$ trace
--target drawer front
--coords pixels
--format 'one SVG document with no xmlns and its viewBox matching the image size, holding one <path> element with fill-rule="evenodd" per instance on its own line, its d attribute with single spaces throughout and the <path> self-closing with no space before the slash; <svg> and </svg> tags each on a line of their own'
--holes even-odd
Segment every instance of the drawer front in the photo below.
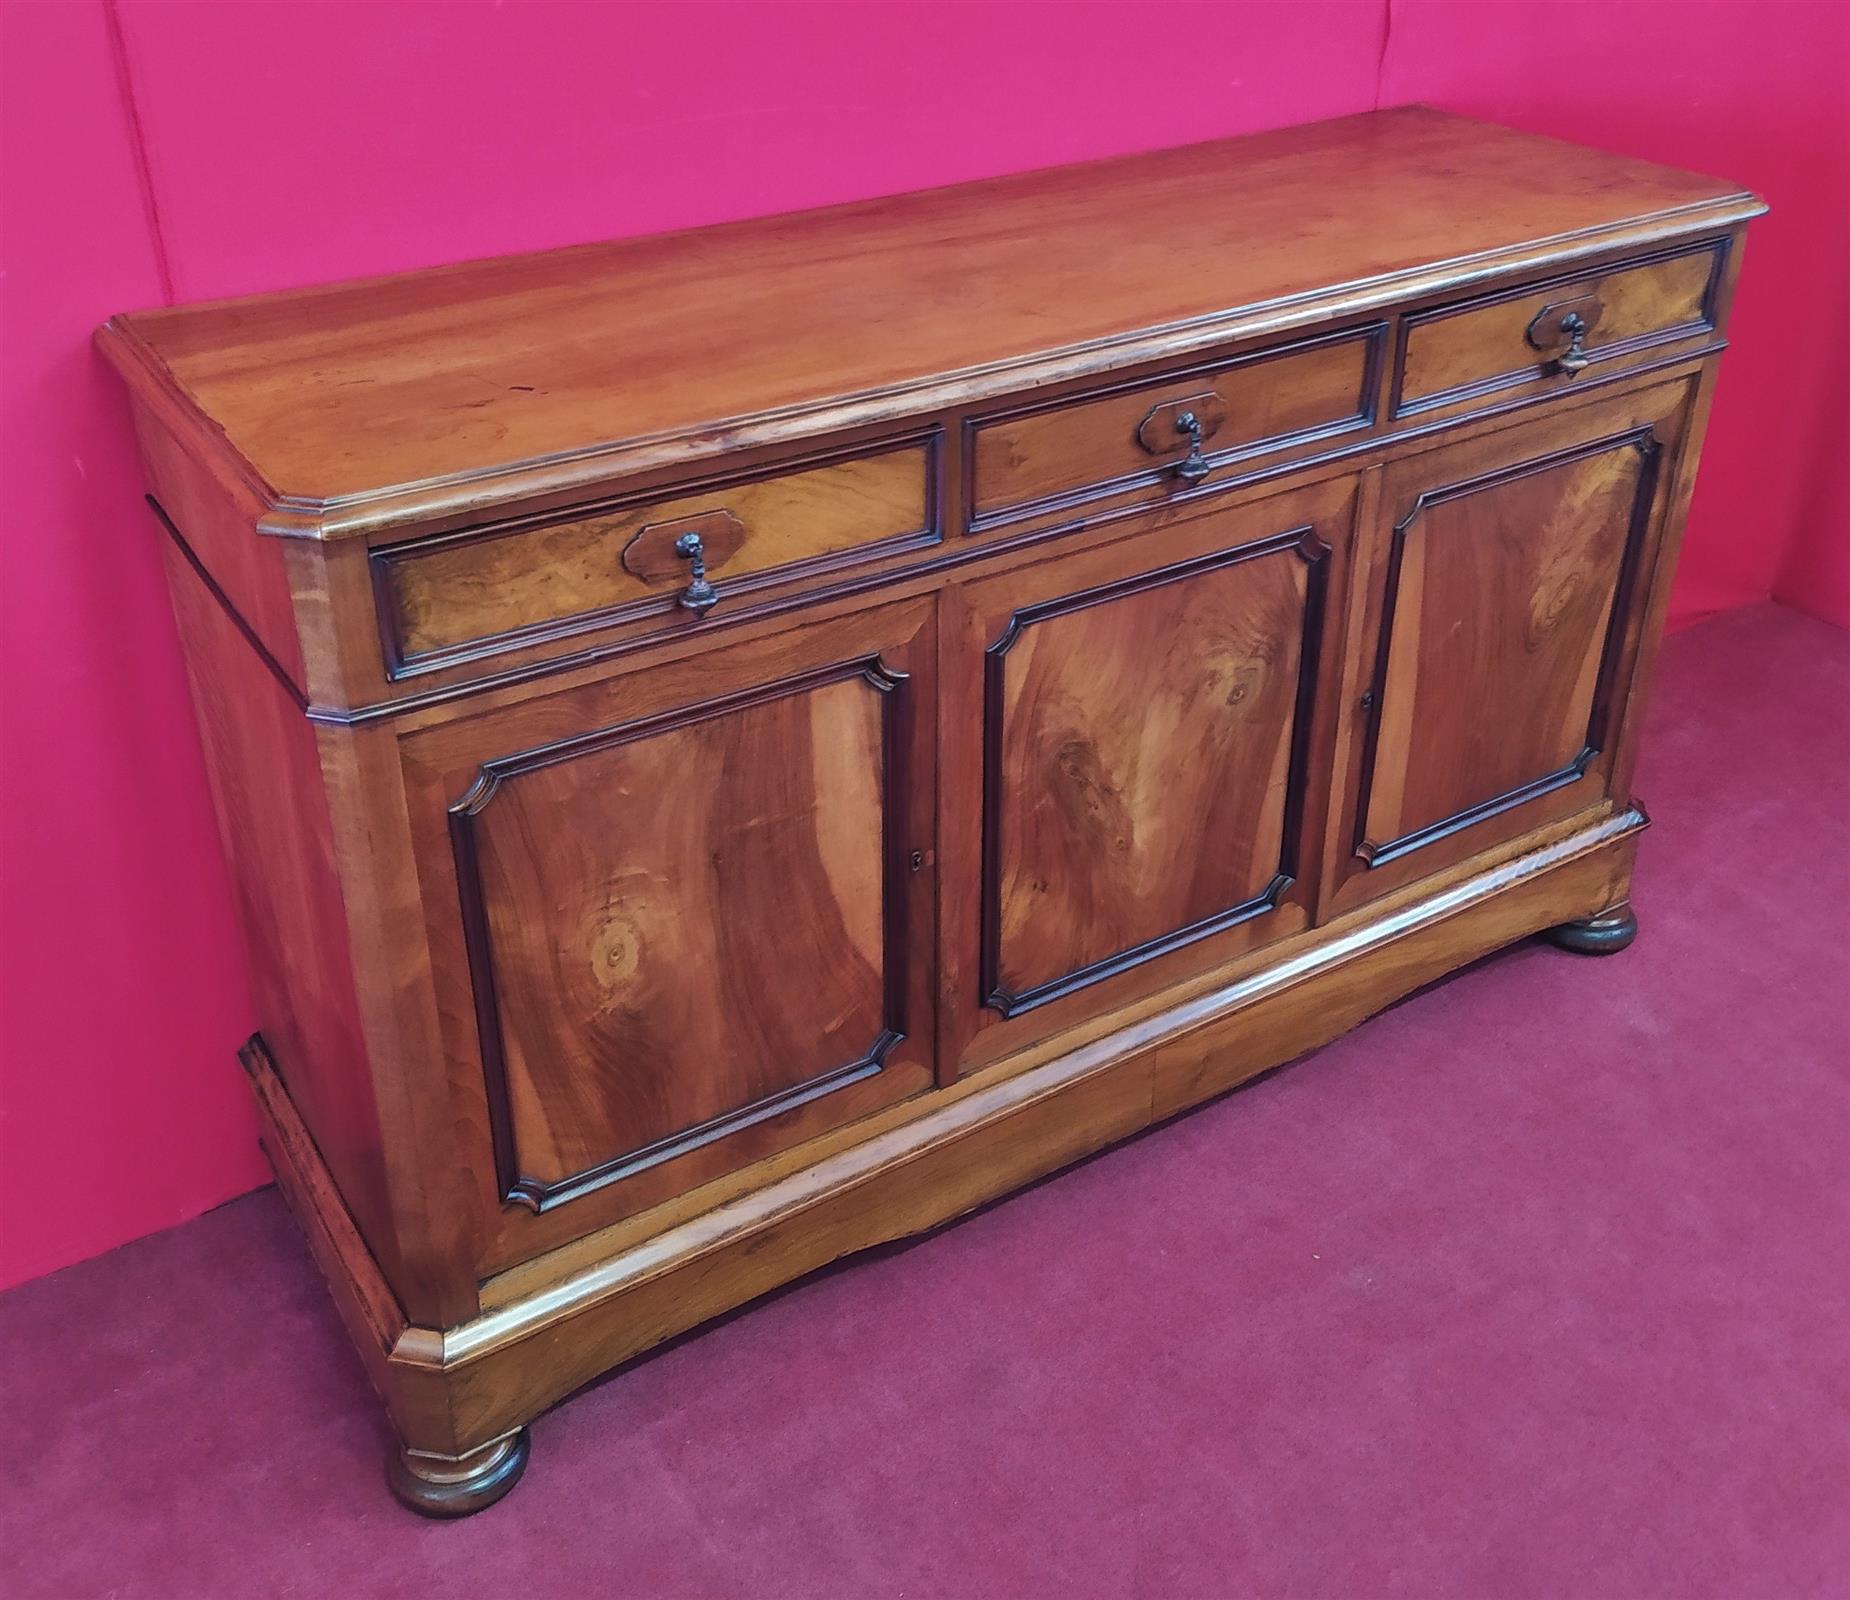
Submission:
<svg viewBox="0 0 1850 1600">
<path fill-rule="evenodd" d="M 1569 384 L 1577 375 L 1664 345 L 1712 333 L 1727 244 L 1722 240 L 1586 274 L 1466 300 L 1408 316 L 1403 325 L 1394 407 L 1396 418 L 1452 406 L 1503 390 L 1536 383 Z"/>
<path fill-rule="evenodd" d="M 383 548 L 373 556 L 388 670 L 395 676 L 624 620 L 654 618 L 664 627 L 702 612 L 684 600 L 722 604 L 768 586 L 937 541 L 934 448 L 929 440 L 816 461 L 792 470 L 487 526 Z M 712 593 L 690 596 L 697 553 Z"/>
<path fill-rule="evenodd" d="M 1063 505 L 1144 487 L 1152 497 L 1190 484 L 1177 470 L 1190 454 L 1189 415 L 1201 426 L 1200 460 L 1211 472 L 1230 463 L 1371 425 L 1382 325 L 1375 325 L 1083 396 L 982 418 L 971 425 L 968 453 L 973 531 Z"/>
</svg>

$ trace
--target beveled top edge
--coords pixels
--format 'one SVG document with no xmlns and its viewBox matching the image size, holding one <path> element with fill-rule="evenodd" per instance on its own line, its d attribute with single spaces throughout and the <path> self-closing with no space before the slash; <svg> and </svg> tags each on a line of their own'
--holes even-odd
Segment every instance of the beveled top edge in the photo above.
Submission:
<svg viewBox="0 0 1850 1600">
<path fill-rule="evenodd" d="M 713 460 L 733 450 L 797 443 L 854 427 L 909 419 L 952 405 L 981 404 L 1030 389 L 1250 338 L 1296 330 L 1385 307 L 1437 289 L 1469 286 L 1525 268 L 1637 247 L 1721 229 L 1765 213 L 1765 204 L 1745 191 L 1732 205 L 1705 205 L 1651 219 L 1667 223 L 1682 217 L 1688 227 L 1631 227 L 1553 241 L 1562 248 L 1487 255 L 1211 316 L 858 394 L 695 426 L 371 492 L 321 500 L 275 494 L 258 530 L 274 536 L 330 540 L 362 537 L 607 483 L 614 477 Z"/>
<path fill-rule="evenodd" d="M 908 421 L 947 407 L 981 405 L 1030 389 L 1383 310 L 1397 303 L 1555 264 L 1724 231 L 1765 212 L 1765 203 L 1748 191 L 1718 187 L 1718 193 L 1612 221 L 1219 309 L 888 383 L 514 459 L 322 498 L 279 491 L 192 394 L 140 326 L 156 313 L 115 318 L 98 331 L 98 344 L 145 401 L 155 404 L 262 506 L 258 530 L 275 536 L 327 540 L 397 534 L 430 523 L 470 518 L 516 504 L 607 487 L 614 477 L 697 465 L 738 449 L 796 447 L 844 429 Z M 219 306 L 311 299 L 355 288 L 348 284 L 228 302 Z M 692 231 L 703 235 L 821 215 L 801 213 Z M 364 282 L 390 285 L 397 278 L 464 273 L 475 263 Z M 579 255 L 605 247 L 583 244 L 544 254 L 549 258 Z M 1457 125 L 1467 120 L 1421 111 L 1438 123 Z M 827 210 L 842 213 L 878 203 L 859 201 Z"/>
</svg>

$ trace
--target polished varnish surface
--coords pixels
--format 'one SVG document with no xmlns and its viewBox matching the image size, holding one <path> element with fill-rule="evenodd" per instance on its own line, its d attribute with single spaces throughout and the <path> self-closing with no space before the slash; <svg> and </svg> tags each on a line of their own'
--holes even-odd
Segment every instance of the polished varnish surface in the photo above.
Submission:
<svg viewBox="0 0 1850 1600">
<path fill-rule="evenodd" d="M 1237 565 L 1226 559 L 1192 573 L 1161 569 L 1118 592 L 1073 595 L 1023 622 L 998 665 L 994 737 L 1009 766 L 995 770 L 997 851 L 1006 863 L 1000 885 L 998 978 L 1010 991 L 1031 991 L 1167 935 L 1254 905 L 1270 892 L 1278 870 L 1309 570 L 1288 549 Z"/>
<path fill-rule="evenodd" d="M 986 634 L 983 779 L 985 994 L 987 1007 L 1008 1016 L 1140 965 L 1160 953 L 1250 922 L 1241 939 L 1282 936 L 1299 925 L 1279 904 L 1294 886 L 1330 551 L 1348 502 L 1287 494 L 1240 514 L 1216 507 L 1121 545 L 969 587 L 968 602 Z"/>
<path fill-rule="evenodd" d="M 432 1516 L 479 1510 L 520 1477 L 532 1418 L 610 1366 L 846 1252 L 928 1228 L 1324 1043 L 1418 986 L 1531 933 L 1593 955 L 1631 944 L 1630 871 L 1645 818 L 1631 787 L 1643 707 L 1753 198 L 1710 181 L 1411 110 L 774 221 L 113 322 L 100 338 L 134 395 L 263 1012 L 245 1052 L 274 1162 L 402 1439 L 393 1492 Z"/>
<path fill-rule="evenodd" d="M 641 1209 L 927 1088 L 933 1080 L 932 877 L 921 865 L 933 848 L 931 701 L 935 686 L 930 608 L 916 603 L 865 610 L 839 624 L 698 654 L 669 669 L 607 676 L 564 692 L 533 693 L 484 716 L 450 719 L 405 738 L 409 814 L 421 868 L 441 885 L 425 895 L 429 945 L 446 993 L 472 998 L 472 1008 L 445 1015 L 447 1055 L 470 1066 L 496 1157 L 476 1170 L 483 1275 L 531 1256 L 549 1240 Z"/>
<path fill-rule="evenodd" d="M 1376 326 L 1233 362 L 1125 387 L 1103 395 L 984 418 L 971 427 L 971 511 L 976 522 L 998 521 L 1037 505 L 1129 484 L 1145 489 L 1150 499 L 1163 498 L 1167 479 L 1197 433 L 1205 460 L 1260 454 L 1311 438 L 1368 426 L 1381 330 Z"/>
<path fill-rule="evenodd" d="M 691 533 L 701 538 L 708 574 L 732 587 L 741 578 L 911 536 L 932 537 L 932 460 L 924 446 L 855 456 L 790 472 L 564 519 L 540 518 L 395 546 L 378 564 L 390 596 L 394 644 L 400 664 L 530 629 L 624 606 L 658 614 L 685 583 L 691 566 L 674 551 L 677 540 Z"/>
<path fill-rule="evenodd" d="M 1514 292 L 1497 292 L 1406 319 L 1394 402 L 1397 414 L 1426 412 L 1556 376 L 1576 376 L 1613 362 L 1634 361 L 1679 339 L 1709 333 L 1727 254 L 1717 245 L 1704 245 L 1603 272 L 1583 273 Z"/>
<path fill-rule="evenodd" d="M 1416 107 L 1191 147 L 768 219 L 195 308 L 142 312 L 123 320 L 271 489 L 283 495 L 325 501 L 631 439 L 687 433 L 725 421 L 967 374 L 1148 329 L 1169 328 L 1362 284 L 1391 297 L 1395 276 L 1442 265 L 1469 271 L 1479 259 L 1745 197 L 1734 186 Z"/>
<path fill-rule="evenodd" d="M 1427 499 L 1396 533 L 1392 621 L 1383 641 L 1385 664 L 1377 741 L 1400 754 L 1394 764 L 1381 763 L 1369 792 L 1366 836 L 1376 854 L 1567 769 L 1584 758 L 1602 654 L 1648 458 L 1621 444 L 1595 444 L 1585 452 L 1521 464 L 1507 476 L 1447 488 Z"/>
</svg>

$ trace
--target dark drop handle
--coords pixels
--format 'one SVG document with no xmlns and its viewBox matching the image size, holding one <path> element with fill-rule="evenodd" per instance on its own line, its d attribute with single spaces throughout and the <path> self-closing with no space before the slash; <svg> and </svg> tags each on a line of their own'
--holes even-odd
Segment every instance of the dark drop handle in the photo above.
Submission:
<svg viewBox="0 0 1850 1600">
<path fill-rule="evenodd" d="M 704 541 L 699 533 L 688 532 L 676 539 L 674 546 L 676 554 L 691 563 L 690 582 L 679 598 L 678 604 L 698 617 L 702 616 L 716 604 L 719 598 L 718 590 L 707 580 Z"/>
<path fill-rule="evenodd" d="M 1553 365 L 1557 372 L 1572 379 L 1590 365 L 1591 359 L 1585 352 L 1585 339 L 1590 330 L 1584 318 L 1578 312 L 1569 314 L 1560 322 L 1560 331 L 1569 337 L 1569 347 L 1554 358 Z"/>
<path fill-rule="evenodd" d="M 1189 442 L 1188 452 L 1184 459 L 1176 464 L 1174 471 L 1185 485 L 1192 487 L 1206 478 L 1212 470 L 1212 466 L 1205 458 L 1202 451 L 1203 433 L 1201 421 L 1192 409 L 1181 413 L 1176 417 L 1175 426 L 1177 432 L 1186 436 Z"/>
</svg>

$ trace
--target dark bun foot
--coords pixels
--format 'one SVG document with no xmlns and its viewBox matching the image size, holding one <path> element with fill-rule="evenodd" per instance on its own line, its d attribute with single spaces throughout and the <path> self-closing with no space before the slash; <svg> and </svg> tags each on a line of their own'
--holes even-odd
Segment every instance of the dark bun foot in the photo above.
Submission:
<svg viewBox="0 0 1850 1600">
<path fill-rule="evenodd" d="M 393 1492 L 403 1504 L 422 1515 L 435 1518 L 461 1517 L 480 1511 L 500 1500 L 520 1479 L 528 1463 L 530 1448 L 529 1430 L 523 1429 L 468 1455 L 453 1459 L 410 1451 L 396 1446 L 388 1463 L 388 1479 Z"/>
<path fill-rule="evenodd" d="M 1542 937 L 1562 948 L 1579 954 L 1604 955 L 1621 951 L 1632 943 L 1638 931 L 1637 918 L 1627 903 L 1594 916 L 1561 924 L 1544 931 Z"/>
</svg>

